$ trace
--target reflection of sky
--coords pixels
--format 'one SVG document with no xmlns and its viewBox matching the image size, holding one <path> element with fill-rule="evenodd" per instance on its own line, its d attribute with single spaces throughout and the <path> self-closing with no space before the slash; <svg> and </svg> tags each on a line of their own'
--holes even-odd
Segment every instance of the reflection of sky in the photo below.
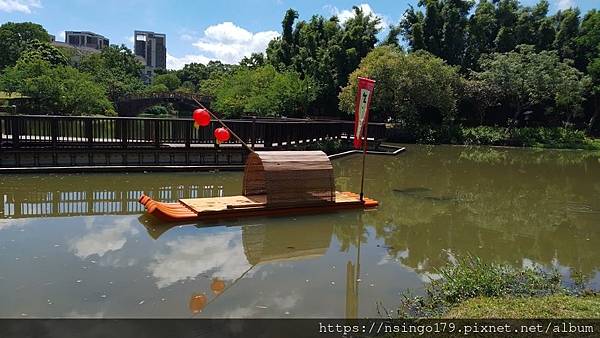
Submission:
<svg viewBox="0 0 600 338">
<path fill-rule="evenodd" d="M 230 231 L 204 237 L 188 235 L 166 242 L 165 249 L 153 255 L 153 261 L 149 264 L 148 269 L 156 280 L 157 287 L 162 288 L 170 285 L 176 282 L 190 278 L 209 272 L 211 277 L 217 277 L 228 280 L 236 279 L 251 267 L 246 259 L 240 233 Z"/>
<path fill-rule="evenodd" d="M 69 248 L 75 255 L 83 259 L 93 255 L 104 256 L 107 252 L 120 250 L 126 242 L 128 235 L 135 235 L 139 232 L 134 226 L 133 221 L 136 219 L 128 218 L 118 219 L 113 224 L 106 226 L 93 226 L 95 217 L 86 218 L 86 229 L 90 231 L 80 237 L 76 237 L 69 241 Z"/>
</svg>

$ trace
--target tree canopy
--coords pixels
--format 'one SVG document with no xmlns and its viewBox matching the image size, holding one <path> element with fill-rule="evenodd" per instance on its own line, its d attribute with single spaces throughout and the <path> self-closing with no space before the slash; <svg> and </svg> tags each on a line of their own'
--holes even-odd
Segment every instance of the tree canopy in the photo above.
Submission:
<svg viewBox="0 0 600 338">
<path fill-rule="evenodd" d="M 315 99 L 316 87 L 311 78 L 301 79 L 298 73 L 291 71 L 278 72 L 273 66 L 268 65 L 252 69 L 244 67 L 239 68 L 230 76 L 223 77 L 215 87 L 215 101 L 213 105 L 216 109 L 229 117 L 238 117 L 245 113 L 256 114 L 260 116 L 288 116 L 299 117 L 304 115 L 304 108 Z"/>
<path fill-rule="evenodd" d="M 348 85 L 341 90 L 340 97 L 340 109 L 349 113 L 354 111 L 354 99 L 357 88 L 357 80 L 359 76 L 372 78 L 377 81 L 371 106 L 372 118 L 379 121 L 394 121 L 408 127 L 412 127 L 429 122 L 439 123 L 451 122 L 456 114 L 457 94 L 460 78 L 456 70 L 441 59 L 426 52 L 408 54 L 392 46 L 382 46 L 374 49 L 363 59 L 358 68 L 349 77 Z"/>
<path fill-rule="evenodd" d="M 316 14 L 308 21 L 295 22 L 298 17 L 298 13 L 291 9 L 287 11 L 282 22 L 282 36 L 270 42 L 266 52 L 268 62 L 280 71 L 293 70 L 299 73 L 301 77 L 310 77 L 314 79 L 317 87 L 317 95 L 314 106 L 320 115 L 335 114 L 338 104 L 337 96 L 340 87 L 345 85 L 349 74 L 357 67 L 361 59 L 373 49 L 377 40 L 376 36 L 379 30 L 380 19 L 365 13 L 358 7 L 353 7 L 354 15 L 342 24 L 336 16 L 327 19 Z"/>
</svg>

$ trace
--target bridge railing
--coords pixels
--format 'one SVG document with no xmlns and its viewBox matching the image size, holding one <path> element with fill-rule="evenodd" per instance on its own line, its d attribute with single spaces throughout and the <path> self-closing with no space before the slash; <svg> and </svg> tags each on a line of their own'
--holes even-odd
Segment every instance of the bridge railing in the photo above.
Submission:
<svg viewBox="0 0 600 338">
<path fill-rule="evenodd" d="M 1 138 L 0 147 L 17 149 L 22 148 L 144 148 L 177 147 L 216 146 L 213 131 L 221 125 L 213 120 L 210 126 L 194 129 L 192 119 L 129 118 L 125 117 L 78 117 L 35 115 L 0 115 L 0 130 Z M 352 137 L 354 126 L 353 121 L 317 120 L 276 120 L 242 119 L 240 120 L 224 120 L 228 127 L 249 145 L 261 145 L 266 148 L 280 147 L 329 138 Z M 370 138 L 381 139 L 385 137 L 385 124 L 370 123 L 368 134 Z M 233 137 L 225 146 L 238 143 Z"/>
</svg>

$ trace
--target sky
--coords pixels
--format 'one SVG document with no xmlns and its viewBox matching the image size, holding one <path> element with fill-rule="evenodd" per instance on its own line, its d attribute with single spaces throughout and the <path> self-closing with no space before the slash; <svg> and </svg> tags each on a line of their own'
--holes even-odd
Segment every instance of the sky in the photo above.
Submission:
<svg viewBox="0 0 600 338">
<path fill-rule="evenodd" d="M 328 17 L 334 14 L 339 16 L 342 22 L 352 15 L 351 6 L 360 6 L 364 11 L 382 18 L 382 31 L 380 38 L 384 37 L 389 24 L 396 24 L 410 5 L 416 6 L 417 0 L 360 0 L 356 1 L 336 0 L 317 1 L 311 0 L 176 0 L 102 0 L 0 0 L 0 23 L 29 21 L 41 24 L 60 41 L 64 41 L 64 30 L 89 31 L 101 34 L 110 39 L 111 44 L 124 44 L 132 48 L 134 30 L 145 30 L 167 34 L 167 66 L 171 69 L 178 69 L 191 62 L 206 63 L 211 60 L 219 60 L 226 63 L 235 63 L 253 52 L 264 52 L 269 41 L 280 34 L 283 15 L 289 7 L 297 10 L 301 19 L 309 19 L 314 13 Z M 578 7 L 584 12 L 593 8 L 600 9 L 600 0 L 550 0 L 551 12 L 570 7 Z M 521 0 L 523 4 L 531 5 L 538 0 Z"/>
</svg>

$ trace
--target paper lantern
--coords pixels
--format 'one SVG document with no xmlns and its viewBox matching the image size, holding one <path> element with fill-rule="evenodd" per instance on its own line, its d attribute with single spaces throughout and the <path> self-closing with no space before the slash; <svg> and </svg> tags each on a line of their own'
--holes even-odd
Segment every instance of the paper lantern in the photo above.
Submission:
<svg viewBox="0 0 600 338">
<path fill-rule="evenodd" d="M 215 129 L 214 134 L 215 137 L 219 143 L 228 141 L 230 139 L 230 135 L 229 131 L 225 128 L 221 128 L 223 127 Z"/>
<path fill-rule="evenodd" d="M 196 109 L 193 113 L 192 117 L 195 123 L 195 125 L 202 126 L 207 126 L 209 125 L 211 120 L 210 113 L 205 109 Z"/>
<path fill-rule="evenodd" d="M 189 307 L 191 311 L 191 312 L 195 314 L 200 312 L 203 310 L 207 303 L 207 299 L 206 295 L 202 294 L 193 294 L 191 298 L 190 297 Z"/>
<path fill-rule="evenodd" d="M 225 288 L 225 282 L 222 280 L 218 278 L 214 278 L 211 284 L 211 290 L 212 290 L 214 294 L 220 294 Z"/>
</svg>

